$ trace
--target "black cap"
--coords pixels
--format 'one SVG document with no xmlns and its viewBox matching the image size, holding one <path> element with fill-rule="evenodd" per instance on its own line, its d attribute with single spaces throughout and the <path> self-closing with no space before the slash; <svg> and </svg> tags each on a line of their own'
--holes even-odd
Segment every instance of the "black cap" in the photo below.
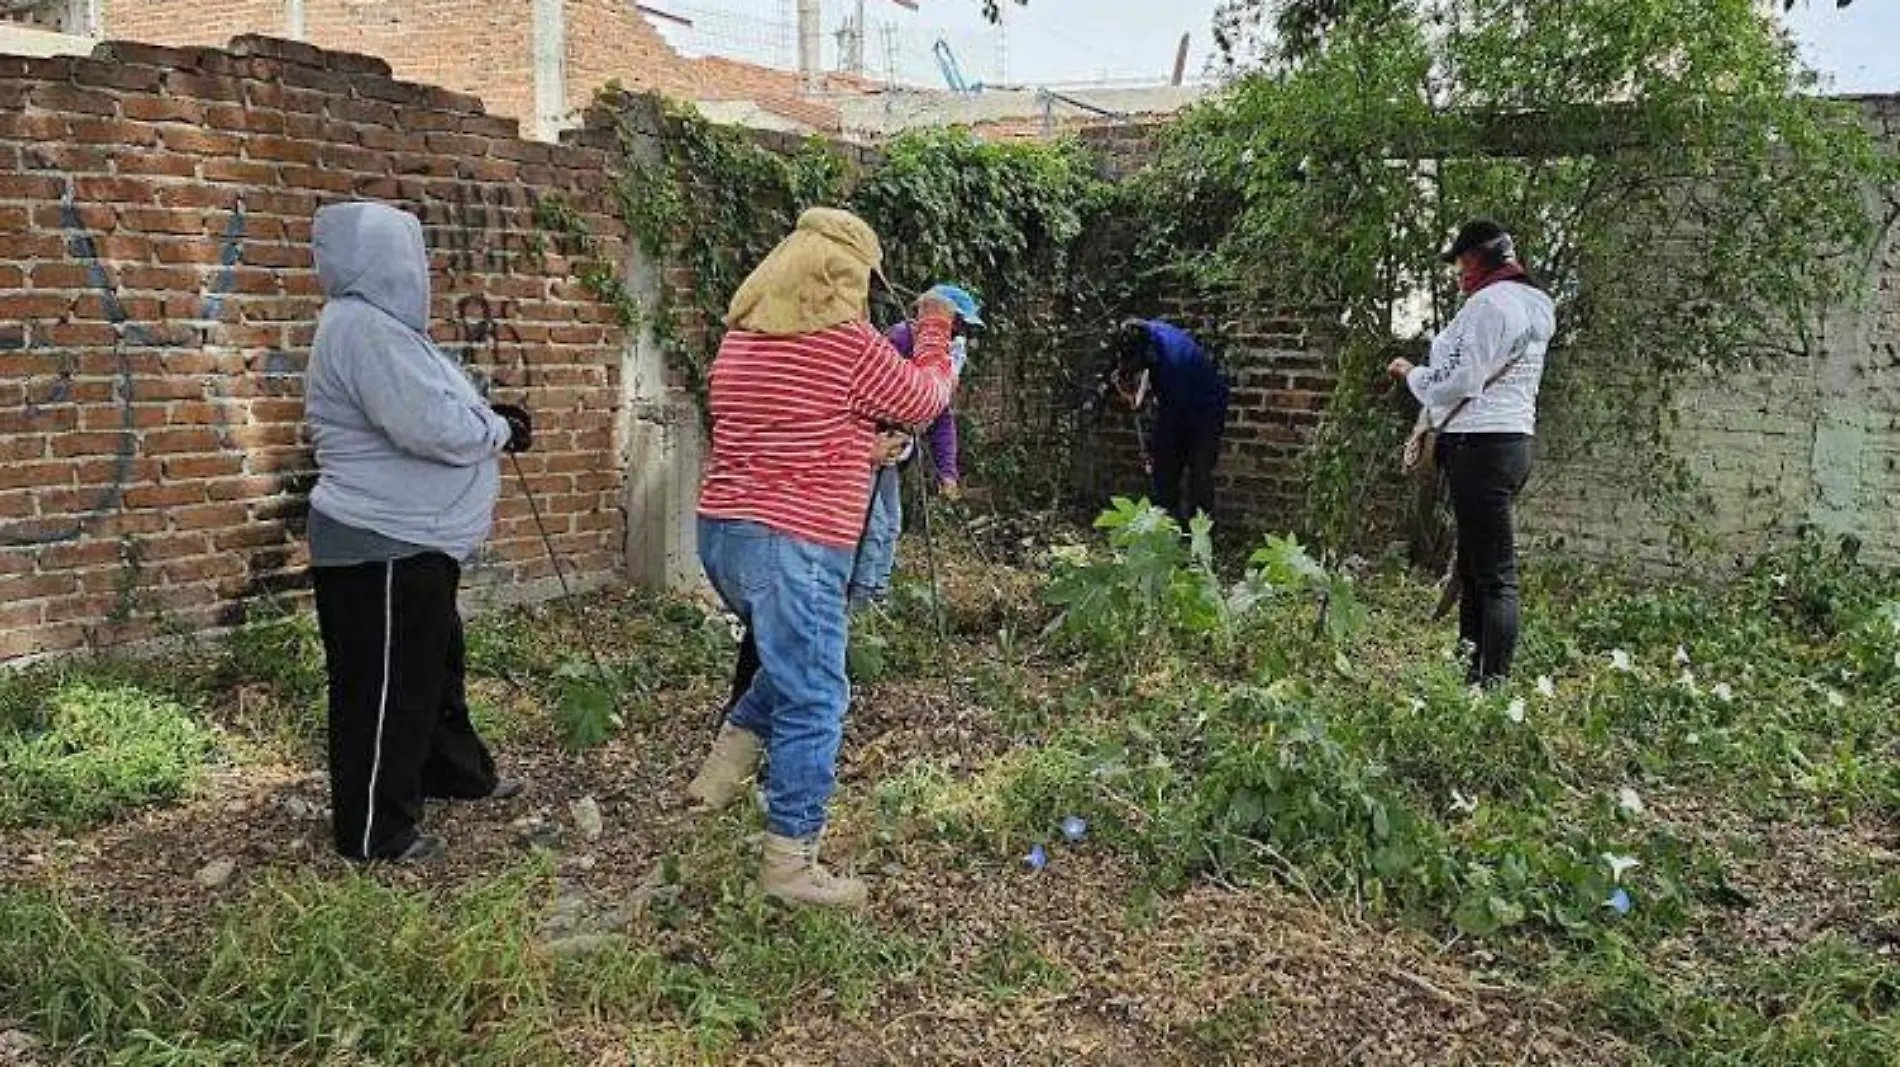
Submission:
<svg viewBox="0 0 1900 1067">
<path fill-rule="evenodd" d="M 1506 236 L 1506 231 L 1495 222 L 1487 219 L 1478 219 L 1467 222 L 1459 231 L 1451 247 L 1440 256 L 1444 263 L 1453 263 L 1461 256 L 1479 247 Z"/>
</svg>

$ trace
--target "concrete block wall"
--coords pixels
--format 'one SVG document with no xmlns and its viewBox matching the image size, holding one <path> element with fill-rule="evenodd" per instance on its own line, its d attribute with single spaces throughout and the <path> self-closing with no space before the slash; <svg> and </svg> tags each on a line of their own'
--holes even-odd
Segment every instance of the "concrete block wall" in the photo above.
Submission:
<svg viewBox="0 0 1900 1067">
<path fill-rule="evenodd" d="M 623 563 L 626 338 L 532 220 L 536 201 L 557 196 L 581 212 L 611 262 L 631 261 L 609 190 L 613 157 L 604 147 L 531 143 L 469 96 L 391 78 L 384 61 L 275 40 L 243 37 L 224 50 L 103 43 L 91 57 L 0 61 L 0 659 L 129 641 L 171 627 L 191 629 L 236 623 L 260 597 L 295 594 L 305 581 L 301 526 L 313 470 L 302 432 L 302 373 L 321 300 L 309 243 L 312 214 L 324 203 L 367 197 L 401 205 L 423 218 L 433 259 L 434 335 L 501 398 L 523 402 L 537 413 L 537 450 L 521 462 L 564 560 L 585 581 L 612 576 Z M 492 543 L 475 565 L 471 583 L 527 596 L 548 590 L 551 569 L 514 477 L 509 476 Z"/>
<path fill-rule="evenodd" d="M 1595 457 L 1544 463 L 1522 505 L 1521 518 L 1526 532 L 1591 556 L 1665 567 L 1681 562 L 1676 528 L 1687 521 L 1688 546 L 1743 560 L 1795 537 L 1802 527 L 1861 541 L 1865 558 L 1890 565 L 1900 564 L 1900 232 L 1889 231 L 1871 256 L 1858 294 L 1826 315 L 1819 345 L 1811 356 L 1725 380 L 1689 382 L 1678 397 L 1670 447 L 1698 480 L 1687 507 L 1666 511 L 1630 498 L 1624 469 L 1631 458 L 1607 447 Z M 1900 149 L 1900 96 L 1860 99 L 1869 123 L 1890 150 Z M 1869 192 L 1869 211 L 1881 219 L 1900 212 L 1900 189 Z"/>
<path fill-rule="evenodd" d="M 1817 398 L 1810 386 L 1807 366 L 1788 377 L 1754 371 L 1722 383 L 1698 382 L 1685 386 L 1677 397 L 1670 447 L 1696 483 L 1687 498 L 1660 505 L 1645 499 L 1635 488 L 1631 466 L 1648 460 L 1609 441 L 1576 458 L 1551 456 L 1556 428 L 1546 407 L 1545 434 L 1531 482 L 1519 503 L 1522 532 L 1551 546 L 1593 558 L 1620 558 L 1643 567 L 1670 567 L 1687 547 L 1752 558 L 1804 522 L 1813 488 L 1811 462 Z M 1561 404 L 1561 392 L 1547 393 L 1546 404 Z"/>
</svg>

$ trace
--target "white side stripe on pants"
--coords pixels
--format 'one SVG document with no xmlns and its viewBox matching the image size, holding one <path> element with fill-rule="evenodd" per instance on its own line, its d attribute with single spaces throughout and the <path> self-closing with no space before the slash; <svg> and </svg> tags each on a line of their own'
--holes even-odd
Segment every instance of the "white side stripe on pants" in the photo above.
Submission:
<svg viewBox="0 0 1900 1067">
<path fill-rule="evenodd" d="M 366 812 L 362 843 L 363 858 L 370 858 L 375 802 L 382 750 L 384 725 L 391 678 L 390 666 L 393 641 L 393 573 L 394 561 L 386 561 L 384 633 L 381 684 L 371 772 L 369 778 Z"/>
</svg>

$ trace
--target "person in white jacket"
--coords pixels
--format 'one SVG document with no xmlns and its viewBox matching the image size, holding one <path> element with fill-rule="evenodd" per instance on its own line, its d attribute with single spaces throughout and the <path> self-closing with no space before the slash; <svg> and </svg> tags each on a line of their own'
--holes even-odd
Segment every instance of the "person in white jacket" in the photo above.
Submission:
<svg viewBox="0 0 1900 1067">
<path fill-rule="evenodd" d="M 1449 478 L 1457 529 L 1456 575 L 1460 584 L 1460 636 L 1471 652 L 1466 680 L 1474 684 L 1493 684 L 1509 675 L 1520 628 L 1517 558 L 1512 508 L 1529 475 L 1539 388 L 1556 322 L 1554 302 L 1521 266 L 1512 237 L 1494 221 L 1475 220 L 1463 226 L 1443 260 L 1458 267 L 1465 303 L 1448 327 L 1432 343 L 1428 366 L 1416 366 L 1404 358 L 1391 361 L 1389 373 L 1406 384 L 1425 409 L 1425 422 L 1437 430 L 1435 461 Z"/>
</svg>

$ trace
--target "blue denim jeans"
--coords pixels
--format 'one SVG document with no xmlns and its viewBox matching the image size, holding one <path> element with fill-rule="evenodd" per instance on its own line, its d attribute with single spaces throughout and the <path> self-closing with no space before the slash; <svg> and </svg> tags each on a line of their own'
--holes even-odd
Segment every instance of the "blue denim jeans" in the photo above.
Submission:
<svg viewBox="0 0 1900 1067">
<path fill-rule="evenodd" d="M 707 574 L 726 605 L 746 624 L 756 644 L 760 665 L 747 691 L 730 712 L 727 721 L 760 737 L 767 755 L 767 825 L 773 833 L 801 839 L 816 834 L 825 827 L 827 806 L 836 784 L 836 764 L 850 692 L 846 672 L 848 629 L 846 587 L 852 568 L 852 551 L 804 541 L 756 523 L 702 518 L 699 522 L 699 552 Z"/>
<path fill-rule="evenodd" d="M 849 598 L 853 606 L 883 599 L 888 596 L 903 519 L 900 469 L 893 466 L 879 468 L 874 480 L 867 524 L 857 552 L 849 584 Z"/>
</svg>

